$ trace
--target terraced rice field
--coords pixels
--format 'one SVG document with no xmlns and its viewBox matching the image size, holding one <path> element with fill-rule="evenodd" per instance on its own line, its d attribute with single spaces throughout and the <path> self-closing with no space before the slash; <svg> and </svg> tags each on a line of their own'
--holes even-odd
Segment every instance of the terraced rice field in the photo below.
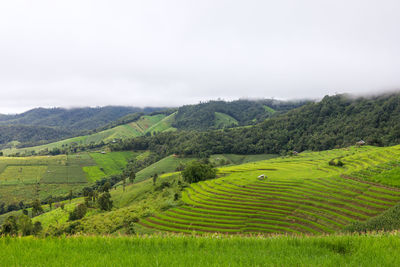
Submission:
<svg viewBox="0 0 400 267">
<path fill-rule="evenodd" d="M 359 148 L 355 147 L 331 151 L 302 153 L 293 157 L 280 158 L 234 166 L 219 168 L 220 178 L 193 184 L 181 195 L 185 205 L 171 209 L 140 221 L 141 225 L 163 231 L 181 232 L 190 233 L 194 231 L 199 232 L 249 233 L 256 232 L 268 233 L 313 234 L 332 233 L 355 221 L 362 221 L 379 214 L 396 204 L 400 199 L 400 190 L 386 185 L 372 183 L 353 176 L 363 170 L 383 165 L 389 162 L 399 162 L 400 156 L 400 146 L 386 148 L 364 147 Z M 328 162 L 332 159 L 339 159 L 344 163 L 343 167 L 330 166 Z M 262 174 L 266 175 L 267 179 L 261 180 L 257 177 Z M 385 167 L 390 171 L 393 164 Z"/>
</svg>

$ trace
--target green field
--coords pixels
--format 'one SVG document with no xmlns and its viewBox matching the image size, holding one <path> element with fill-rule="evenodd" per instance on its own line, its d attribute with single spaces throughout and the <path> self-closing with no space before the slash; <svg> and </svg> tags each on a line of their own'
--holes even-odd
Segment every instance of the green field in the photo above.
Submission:
<svg viewBox="0 0 400 267">
<path fill-rule="evenodd" d="M 0 238 L 0 254 L 2 266 L 222 266 L 336 266 L 398 266 L 400 262 L 400 239 L 398 234 L 374 234 L 370 235 L 354 236 L 293 237 L 285 236 L 263 237 L 228 237 L 215 235 L 202 237 L 188 236 L 158 236 L 136 237 L 76 237 L 46 238 L 42 239 L 34 238 Z"/>
<path fill-rule="evenodd" d="M 20 201 L 29 202 L 38 197 L 43 199 L 51 195 L 66 195 L 71 189 L 75 192 L 92 182 L 107 176 L 121 173 L 130 158 L 140 155 L 140 153 L 128 152 L 110 152 L 105 154 L 99 153 L 83 153 L 72 155 L 44 156 L 22 157 L 0 157 L 0 201 L 7 204 L 16 203 Z"/>
<path fill-rule="evenodd" d="M 220 168 L 218 174 L 221 178 L 193 184 L 183 192 L 182 199 L 186 205 L 160 212 L 139 222 L 143 226 L 164 231 L 192 233 L 194 231 L 201 233 L 214 232 L 221 232 L 233 234 L 259 232 L 267 233 L 314 234 L 331 233 L 342 229 L 347 225 L 356 221 L 363 221 L 380 214 L 400 201 L 400 190 L 387 186 L 372 183 L 356 178 L 360 171 L 385 165 L 386 181 L 398 180 L 396 164 L 386 165 L 388 162 L 399 161 L 400 146 L 386 148 L 368 147 L 355 147 L 319 152 L 305 152 L 296 156 L 279 158 Z M 331 159 L 340 160 L 344 163 L 343 168 L 329 165 Z M 257 178 L 261 175 L 268 176 L 263 181 Z"/>
<path fill-rule="evenodd" d="M 109 175 L 120 174 L 127 164 L 128 160 L 134 156 L 134 153 L 129 151 L 125 151 L 123 152 L 113 152 L 104 154 L 100 153 L 90 153 L 91 158 L 95 161 L 96 165 L 94 166 L 83 167 L 83 169 L 87 174 L 89 180 L 94 181 L 102 178 Z"/>
<path fill-rule="evenodd" d="M 185 164 L 193 160 L 195 160 L 195 158 L 182 158 L 172 155 L 167 157 L 166 157 L 159 161 L 153 164 L 138 172 L 136 175 L 135 182 L 139 182 L 152 177 L 153 175 L 157 173 L 159 175 L 166 173 L 175 172 L 176 168 L 181 164 Z"/>
<path fill-rule="evenodd" d="M 3 150 L 4 155 L 8 155 L 18 153 L 30 154 L 33 150 L 36 153 L 40 153 L 40 151 L 49 150 L 56 148 L 62 148 L 66 146 L 77 145 L 83 145 L 96 144 L 101 142 L 108 143 L 118 139 L 125 139 L 140 136 L 149 133 L 166 131 L 177 130 L 171 126 L 175 115 L 173 114 L 167 117 L 163 114 L 151 115 L 153 116 L 146 115 L 141 117 L 137 121 L 122 125 L 89 135 L 82 136 L 71 138 L 48 144 L 33 147 L 21 148 L 12 148 Z"/>
<path fill-rule="evenodd" d="M 219 128 L 230 127 L 233 125 L 238 125 L 238 121 L 234 118 L 225 113 L 215 112 L 215 124 L 216 128 Z"/>
</svg>

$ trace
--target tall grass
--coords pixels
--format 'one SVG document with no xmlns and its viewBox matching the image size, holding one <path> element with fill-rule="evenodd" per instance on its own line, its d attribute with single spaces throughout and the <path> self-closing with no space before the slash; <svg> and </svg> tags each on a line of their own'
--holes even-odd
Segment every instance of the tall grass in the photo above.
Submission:
<svg viewBox="0 0 400 267">
<path fill-rule="evenodd" d="M 295 237 L 283 236 L 261 237 L 227 237 L 216 235 L 202 237 L 188 236 L 157 236 L 133 237 L 80 237 L 39 239 L 35 238 L 0 238 L 0 257 L 2 266 L 395 266 L 400 264 L 400 239 L 398 233 L 392 234 L 376 234 L 359 236 L 353 235 L 342 235 L 318 237 Z"/>
</svg>

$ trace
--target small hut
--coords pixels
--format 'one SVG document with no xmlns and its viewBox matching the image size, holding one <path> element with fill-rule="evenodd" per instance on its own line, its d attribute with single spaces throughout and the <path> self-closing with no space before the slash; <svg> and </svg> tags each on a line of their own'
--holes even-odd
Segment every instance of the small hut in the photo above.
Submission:
<svg viewBox="0 0 400 267">
<path fill-rule="evenodd" d="M 260 180 L 263 180 L 268 177 L 264 174 L 262 174 L 258 176 L 259 181 Z"/>
<path fill-rule="evenodd" d="M 357 144 L 355 145 L 359 146 L 363 146 L 367 143 L 365 141 L 361 140 L 355 143 Z"/>
</svg>

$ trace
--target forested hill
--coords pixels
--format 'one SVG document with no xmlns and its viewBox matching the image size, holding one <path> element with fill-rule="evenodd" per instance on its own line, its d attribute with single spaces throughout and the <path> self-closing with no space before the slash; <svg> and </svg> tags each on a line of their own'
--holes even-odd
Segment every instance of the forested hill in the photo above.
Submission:
<svg viewBox="0 0 400 267">
<path fill-rule="evenodd" d="M 12 141 L 15 141 L 23 143 L 36 143 L 43 140 L 51 141 L 53 140 L 57 140 L 61 138 L 66 138 L 77 133 L 63 128 L 55 127 L 40 126 L 20 125 L 0 125 L 0 147 L 4 148 L 7 147 L 6 144 Z"/>
<path fill-rule="evenodd" d="M 185 130 L 198 130 L 219 129 L 229 127 L 249 125 L 258 123 L 269 117 L 276 112 L 284 112 L 294 108 L 296 108 L 308 102 L 304 101 L 282 101 L 270 99 L 264 100 L 238 100 L 229 102 L 223 101 L 210 101 L 194 105 L 186 105 L 179 108 L 175 117 L 175 121 L 172 126 L 178 129 Z"/>
<path fill-rule="evenodd" d="M 188 155 L 195 154 L 202 155 L 222 153 L 250 154 L 257 153 L 283 153 L 289 151 L 322 150 L 352 145 L 361 139 L 372 145 L 392 145 L 400 143 L 400 94 L 391 94 L 368 98 L 351 98 L 345 95 L 326 96 L 320 102 L 310 103 L 281 115 L 270 118 L 261 123 L 254 126 L 203 132 L 187 131 L 163 133 L 152 137 L 141 137 L 115 144 L 113 149 L 148 149 L 163 154 L 170 154 L 174 153 Z"/>
<path fill-rule="evenodd" d="M 52 108 L 48 109 L 44 108 L 36 108 L 20 114 L 12 115 L 0 115 L 0 125 L 20 125 L 43 126 L 57 127 L 66 128 L 72 130 L 90 130 L 105 126 L 107 124 L 129 114 L 139 112 L 149 113 L 155 111 L 163 109 L 161 108 L 147 108 L 112 106 L 105 106 L 107 107 L 85 108 L 74 108 L 70 109 L 60 108 Z"/>
<path fill-rule="evenodd" d="M 32 146 L 49 143 L 54 141 L 87 134 L 95 129 L 103 127 L 111 122 L 130 115 L 136 117 L 136 113 L 141 115 L 163 109 L 161 108 L 145 108 L 113 106 L 90 108 L 89 107 L 68 109 L 60 108 L 37 108 L 20 114 L 12 115 L 0 115 L 0 147 L 3 149 L 15 145 L 14 140 L 18 144 L 23 142 L 23 146 Z"/>
</svg>

